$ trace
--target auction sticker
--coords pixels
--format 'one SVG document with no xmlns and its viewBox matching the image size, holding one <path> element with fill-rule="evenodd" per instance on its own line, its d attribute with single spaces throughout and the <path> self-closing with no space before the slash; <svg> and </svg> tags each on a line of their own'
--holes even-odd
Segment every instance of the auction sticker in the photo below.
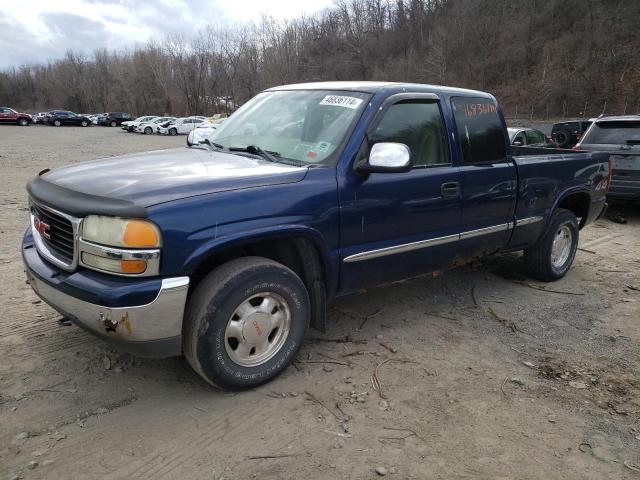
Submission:
<svg viewBox="0 0 640 480">
<path fill-rule="evenodd" d="M 326 95 L 319 105 L 338 106 L 353 109 L 357 109 L 363 101 L 362 99 L 354 97 L 347 96 L 331 95 Z"/>
</svg>

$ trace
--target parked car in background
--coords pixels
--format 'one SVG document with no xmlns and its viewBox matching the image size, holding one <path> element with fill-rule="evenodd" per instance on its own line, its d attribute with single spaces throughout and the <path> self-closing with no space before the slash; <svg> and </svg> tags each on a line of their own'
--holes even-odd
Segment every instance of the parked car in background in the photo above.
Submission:
<svg viewBox="0 0 640 480">
<path fill-rule="evenodd" d="M 507 128 L 510 144 L 514 146 L 527 146 L 534 147 L 553 148 L 557 145 L 542 132 L 538 130 L 530 128 Z"/>
<path fill-rule="evenodd" d="M 47 124 L 59 127 L 60 126 L 79 126 L 86 127 L 91 125 L 91 121 L 88 117 L 80 115 L 70 111 L 56 110 L 49 113 L 46 118 Z"/>
<path fill-rule="evenodd" d="M 100 120 L 99 125 L 112 127 L 121 126 L 122 122 L 131 120 L 132 118 L 130 114 L 122 112 L 110 112 L 105 114 Z"/>
<path fill-rule="evenodd" d="M 135 131 L 138 133 L 150 134 L 157 133 L 159 128 L 161 124 L 174 120 L 175 120 L 175 117 L 156 117 L 151 120 L 141 123 L 135 127 Z"/>
<path fill-rule="evenodd" d="M 494 96 L 483 92 L 428 85 L 374 82 L 325 82 L 270 88 L 246 103 L 215 131 L 206 145 L 142 153 L 43 171 L 27 183 L 31 220 L 22 242 L 22 255 L 29 284 L 41 298 L 73 322 L 129 352 L 158 357 L 184 355 L 195 371 L 208 383 L 233 390 L 253 388 L 276 377 L 295 358 L 310 326 L 325 331 L 327 304 L 335 298 L 426 273 L 451 268 L 489 253 L 524 251 L 523 260 L 529 274 L 542 281 L 555 281 L 567 275 L 576 255 L 581 228 L 598 219 L 604 208 L 609 167 L 608 154 L 509 146 L 502 113 Z"/>
<path fill-rule="evenodd" d="M 158 133 L 166 135 L 172 135 L 182 134 L 186 135 L 193 130 L 204 123 L 205 120 L 204 117 L 187 117 L 185 118 L 180 118 L 173 121 L 166 125 L 161 126 L 158 130 Z"/>
<path fill-rule="evenodd" d="M 188 134 L 187 139 L 187 146 L 193 146 L 199 144 L 203 142 L 221 125 L 218 124 L 204 123 L 194 129 Z"/>
<path fill-rule="evenodd" d="M 91 119 L 93 125 L 99 125 L 102 120 L 107 114 L 106 113 L 103 113 L 99 114 L 95 114 Z"/>
<path fill-rule="evenodd" d="M 32 123 L 33 120 L 30 114 L 18 112 L 8 107 L 0 107 L 0 124 L 12 124 L 24 126 L 27 126 Z"/>
<path fill-rule="evenodd" d="M 592 122 L 591 120 L 579 120 L 575 121 L 557 122 L 552 127 L 551 138 L 559 148 L 570 148 L 577 144 Z"/>
<path fill-rule="evenodd" d="M 148 122 L 159 117 L 155 116 L 141 116 L 133 120 L 125 121 L 121 123 L 121 128 L 129 132 L 133 132 L 137 126 L 138 126 L 142 123 Z"/>
<path fill-rule="evenodd" d="M 640 115 L 628 115 L 596 118 L 574 149 L 609 153 L 612 166 L 611 182 L 607 196 L 611 199 L 640 201 Z"/>
<path fill-rule="evenodd" d="M 46 117 L 46 112 L 39 112 L 32 117 L 33 119 L 33 123 L 36 124 L 43 124 Z"/>
</svg>

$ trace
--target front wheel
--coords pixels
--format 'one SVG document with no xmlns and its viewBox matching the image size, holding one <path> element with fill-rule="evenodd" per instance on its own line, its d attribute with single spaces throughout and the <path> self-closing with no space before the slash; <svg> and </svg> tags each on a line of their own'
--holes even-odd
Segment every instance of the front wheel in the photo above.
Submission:
<svg viewBox="0 0 640 480">
<path fill-rule="evenodd" d="M 153 129 L 151 127 L 147 127 L 144 129 L 144 133 L 149 135 L 153 133 Z"/>
<path fill-rule="evenodd" d="M 82 128 L 83 127 L 87 127 L 88 126 L 88 122 L 85 120 L 84 119 L 81 123 Z"/>
<path fill-rule="evenodd" d="M 56 120 L 52 123 L 54 123 L 54 126 L 59 127 L 61 126 L 61 122 L 58 120 Z"/>
<path fill-rule="evenodd" d="M 310 311 L 308 292 L 300 278 L 292 271 L 283 265 L 263 257 L 243 257 L 228 262 L 217 268 L 201 281 L 189 300 L 186 310 L 183 333 L 185 357 L 194 370 L 207 382 L 218 387 L 235 390 L 252 388 L 272 379 L 282 372 L 295 356 L 301 345 L 309 325 Z"/>
<path fill-rule="evenodd" d="M 115 121 L 111 121 L 110 125 L 111 127 L 115 127 L 117 126 L 117 122 Z"/>
<path fill-rule="evenodd" d="M 579 239 L 579 230 L 576 216 L 571 211 L 564 209 L 557 209 L 552 218 L 548 230 L 534 246 L 524 252 L 524 259 L 526 268 L 532 277 L 545 281 L 554 281 L 560 279 L 568 272 L 575 258 Z"/>
<path fill-rule="evenodd" d="M 28 120 L 23 118 L 19 120 L 19 125 L 25 127 L 23 126 L 28 126 L 29 124 Z"/>
<path fill-rule="evenodd" d="M 170 134 L 168 135 L 175 136 L 177 134 L 177 130 L 175 128 L 171 128 L 168 133 Z"/>
</svg>

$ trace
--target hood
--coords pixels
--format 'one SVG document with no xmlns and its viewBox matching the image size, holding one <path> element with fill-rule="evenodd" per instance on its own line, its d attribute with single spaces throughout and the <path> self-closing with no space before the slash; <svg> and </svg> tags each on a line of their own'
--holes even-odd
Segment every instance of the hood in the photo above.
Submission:
<svg viewBox="0 0 640 480">
<path fill-rule="evenodd" d="M 240 155 L 201 149 L 180 148 L 124 156 L 78 164 L 55 170 L 42 175 L 40 179 L 63 188 L 90 195 L 128 201 L 143 207 L 194 196 L 231 190 L 290 183 L 301 181 L 307 173 L 307 168 L 269 162 Z"/>
</svg>

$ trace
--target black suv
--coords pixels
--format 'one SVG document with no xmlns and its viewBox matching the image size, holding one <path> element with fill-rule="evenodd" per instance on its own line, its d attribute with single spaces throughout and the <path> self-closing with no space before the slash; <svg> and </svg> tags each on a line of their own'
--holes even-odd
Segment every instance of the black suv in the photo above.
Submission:
<svg viewBox="0 0 640 480">
<path fill-rule="evenodd" d="M 581 120 L 579 121 L 571 121 L 555 123 L 552 128 L 551 135 L 552 140 L 557 144 L 559 148 L 570 148 L 577 144 L 582 136 L 591 125 L 592 121 Z"/>
<path fill-rule="evenodd" d="M 102 117 L 98 119 L 98 125 L 114 127 L 119 126 L 123 123 L 121 122 L 132 120 L 132 116 L 130 114 L 122 112 L 109 112 Z"/>
<path fill-rule="evenodd" d="M 47 124 L 59 127 L 65 125 L 70 125 L 86 127 L 91 125 L 91 121 L 88 117 L 77 114 L 73 112 L 60 110 L 55 110 L 50 112 L 45 116 L 45 120 Z"/>
</svg>

